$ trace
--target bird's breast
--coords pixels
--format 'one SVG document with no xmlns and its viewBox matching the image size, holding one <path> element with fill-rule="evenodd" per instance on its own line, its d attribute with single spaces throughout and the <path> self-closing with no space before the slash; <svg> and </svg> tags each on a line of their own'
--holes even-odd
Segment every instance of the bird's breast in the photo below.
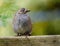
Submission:
<svg viewBox="0 0 60 46">
<path fill-rule="evenodd" d="M 29 17 L 28 19 L 28 16 L 25 16 L 23 15 L 18 18 L 22 21 L 28 21 Z"/>
</svg>

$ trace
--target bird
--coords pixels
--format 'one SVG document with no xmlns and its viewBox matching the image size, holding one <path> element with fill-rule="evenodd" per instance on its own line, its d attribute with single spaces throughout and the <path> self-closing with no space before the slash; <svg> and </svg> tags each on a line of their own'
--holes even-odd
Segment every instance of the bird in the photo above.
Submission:
<svg viewBox="0 0 60 46">
<path fill-rule="evenodd" d="M 26 13 L 30 12 L 30 10 L 25 8 L 22 8 L 18 10 L 14 16 L 13 20 L 13 24 L 14 32 L 18 35 L 16 36 L 21 36 L 26 35 L 31 36 L 32 28 L 32 24 L 31 19 L 29 15 Z"/>
</svg>

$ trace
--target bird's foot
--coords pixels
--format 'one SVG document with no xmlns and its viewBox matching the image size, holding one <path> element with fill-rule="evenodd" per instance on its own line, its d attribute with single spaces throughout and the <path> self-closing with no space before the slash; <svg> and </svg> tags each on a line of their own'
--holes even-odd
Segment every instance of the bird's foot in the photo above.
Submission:
<svg viewBox="0 0 60 46">
<path fill-rule="evenodd" d="M 19 33 L 17 33 L 17 36 L 21 36 L 21 34 Z"/>
</svg>

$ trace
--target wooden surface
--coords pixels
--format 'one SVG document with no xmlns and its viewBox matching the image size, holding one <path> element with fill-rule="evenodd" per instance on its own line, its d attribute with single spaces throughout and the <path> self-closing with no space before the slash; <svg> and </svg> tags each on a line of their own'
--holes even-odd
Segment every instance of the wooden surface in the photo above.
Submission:
<svg viewBox="0 0 60 46">
<path fill-rule="evenodd" d="M 46 35 L 44 36 L 26 36 L 28 37 L 24 36 L 19 36 L 21 37 L 13 36 L 8 36 L 2 37 L 4 36 L 0 37 L 0 46 L 60 46 L 60 35 Z"/>
</svg>

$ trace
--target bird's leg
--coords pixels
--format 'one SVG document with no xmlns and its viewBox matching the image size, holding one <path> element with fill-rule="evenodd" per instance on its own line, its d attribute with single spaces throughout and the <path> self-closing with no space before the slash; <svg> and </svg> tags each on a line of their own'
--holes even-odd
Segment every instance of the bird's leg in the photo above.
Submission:
<svg viewBox="0 0 60 46">
<path fill-rule="evenodd" d="M 30 32 L 28 35 L 31 36 Z"/>
<path fill-rule="evenodd" d="M 30 31 L 27 33 L 29 37 L 30 35 L 31 37 L 31 31 Z"/>
<path fill-rule="evenodd" d="M 24 34 L 24 35 L 31 36 L 31 33 L 28 31 L 27 30 Z"/>
<path fill-rule="evenodd" d="M 29 31 L 28 34 L 28 36 L 31 36 L 31 33 L 33 32 Z"/>
<path fill-rule="evenodd" d="M 17 36 L 19 36 L 19 33 L 17 33 Z"/>
<path fill-rule="evenodd" d="M 19 33 L 17 33 L 17 36 L 21 36 L 21 34 Z"/>
</svg>

